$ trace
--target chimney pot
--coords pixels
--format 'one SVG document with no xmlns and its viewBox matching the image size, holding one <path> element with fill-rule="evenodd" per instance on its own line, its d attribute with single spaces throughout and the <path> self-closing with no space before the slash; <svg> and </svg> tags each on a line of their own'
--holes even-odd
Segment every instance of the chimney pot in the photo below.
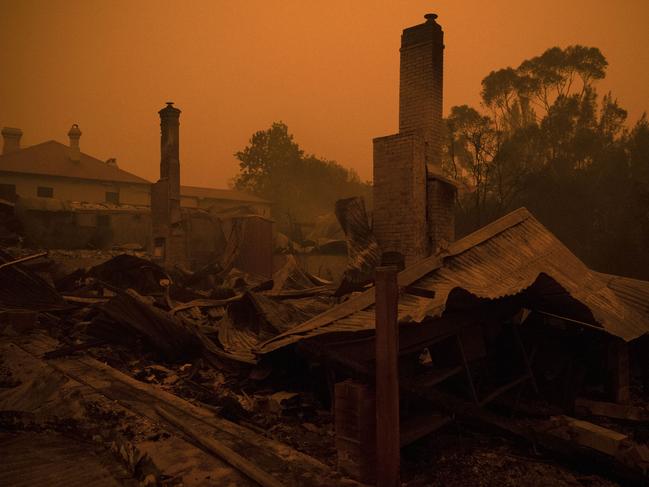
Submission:
<svg viewBox="0 0 649 487">
<path fill-rule="evenodd" d="M 20 141 L 23 134 L 22 130 L 18 128 L 4 127 L 1 132 L 3 139 L 3 150 L 2 155 L 6 154 L 20 150 Z"/>
<path fill-rule="evenodd" d="M 435 21 L 438 17 L 438 15 L 433 13 L 427 13 L 429 14 L 425 14 L 424 17 L 427 21 L 428 22 L 435 22 Z"/>
</svg>

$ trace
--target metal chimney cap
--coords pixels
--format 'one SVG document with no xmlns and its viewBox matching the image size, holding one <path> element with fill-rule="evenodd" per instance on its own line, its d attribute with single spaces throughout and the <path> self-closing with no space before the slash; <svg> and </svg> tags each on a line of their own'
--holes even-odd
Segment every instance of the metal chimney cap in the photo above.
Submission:
<svg viewBox="0 0 649 487">
<path fill-rule="evenodd" d="M 76 124 L 73 124 L 68 133 L 68 136 L 72 137 L 73 136 L 77 136 L 77 137 L 82 135 L 82 133 L 79 128 L 79 125 L 75 123 Z"/>
<path fill-rule="evenodd" d="M 427 21 L 428 22 L 435 22 L 435 21 L 438 17 L 438 15 L 433 13 L 427 13 L 429 14 L 425 14 L 424 17 Z"/>
</svg>

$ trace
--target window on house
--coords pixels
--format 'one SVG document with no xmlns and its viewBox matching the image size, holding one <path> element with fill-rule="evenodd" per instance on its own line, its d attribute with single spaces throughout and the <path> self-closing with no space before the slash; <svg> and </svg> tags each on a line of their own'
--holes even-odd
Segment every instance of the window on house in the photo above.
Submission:
<svg viewBox="0 0 649 487">
<path fill-rule="evenodd" d="M 109 203 L 115 204 L 119 204 L 119 192 L 106 192 L 105 197 L 105 201 Z"/>
<path fill-rule="evenodd" d="M 0 184 L 0 198 L 9 201 L 16 201 L 16 188 L 14 184 Z"/>
<path fill-rule="evenodd" d="M 54 194 L 53 188 L 49 187 L 39 187 L 41 186 L 37 187 L 37 197 L 53 198 L 53 194 Z"/>
</svg>

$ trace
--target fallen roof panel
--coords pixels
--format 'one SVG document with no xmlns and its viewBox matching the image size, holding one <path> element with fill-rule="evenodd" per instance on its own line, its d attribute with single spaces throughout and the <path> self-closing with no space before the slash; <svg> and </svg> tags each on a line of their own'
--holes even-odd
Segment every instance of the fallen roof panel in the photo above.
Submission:
<svg viewBox="0 0 649 487">
<path fill-rule="evenodd" d="M 629 279 L 623 278 L 617 281 L 605 280 L 601 274 L 592 271 L 566 247 L 525 208 L 521 208 L 451 244 L 445 252 L 420 261 L 399 274 L 399 284 L 402 288 L 399 306 L 399 322 L 420 322 L 427 318 L 438 317 L 444 312 L 451 292 L 455 289 L 462 289 L 479 298 L 496 299 L 518 294 L 537 284 L 546 276 L 556 283 L 573 302 L 587 309 L 591 313 L 593 324 L 601 327 L 604 331 L 629 341 L 649 332 L 649 311 L 646 299 L 649 294 L 649 284 L 641 281 L 629 290 Z M 261 344 L 255 352 L 263 354 L 303 339 L 327 333 L 346 331 L 360 331 L 374 328 L 374 289 L 370 289 L 296 327 Z M 412 285 L 435 292 L 432 298 L 411 295 L 404 287 Z"/>
</svg>

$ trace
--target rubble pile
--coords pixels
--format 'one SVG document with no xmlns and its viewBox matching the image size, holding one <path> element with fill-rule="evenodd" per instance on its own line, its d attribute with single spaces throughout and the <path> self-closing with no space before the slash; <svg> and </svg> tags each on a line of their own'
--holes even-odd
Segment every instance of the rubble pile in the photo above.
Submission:
<svg viewBox="0 0 649 487">
<path fill-rule="evenodd" d="M 127 479 L 140 485 L 213 485 L 217 478 L 240 485 L 352 485 L 341 459 L 347 448 L 338 423 L 346 420 L 342 404 L 334 405 L 334 387 L 344 382 L 353 396 L 355 381 L 372 382 L 371 334 L 336 332 L 266 352 L 263 345 L 320 319 L 336 307 L 352 307 L 373 289 L 368 279 L 377 252 L 358 250 L 346 279 L 347 290 L 305 272 L 292 258 L 268 280 L 214 263 L 192 273 L 183 269 L 165 270 L 142 255 L 118 254 L 94 265 L 77 269 L 61 274 L 56 255 L 0 253 L 0 325 L 2 353 L 0 377 L 0 448 L 18 448 L 22 439 L 44 435 L 54 443 L 65 436 L 90 451 L 120 483 Z M 413 357 L 402 362 L 402 479 L 408 485 L 479 485 L 482 470 L 502 485 L 520 485 L 530 476 L 551 476 L 555 485 L 616 485 L 615 480 L 642 482 L 649 466 L 646 391 L 633 379 L 630 405 L 607 402 L 598 381 L 582 381 L 590 398 L 557 389 L 571 359 L 571 343 L 557 348 L 557 340 L 574 340 L 595 349 L 601 341 L 554 330 L 554 337 L 530 317 L 521 343 L 531 353 L 522 352 L 528 368 L 523 381 L 516 375 L 519 339 L 508 333 L 514 322 L 529 318 L 518 314 L 487 337 L 477 339 L 471 327 L 461 332 L 459 355 L 482 364 L 466 382 L 466 368 L 456 366 L 453 335 L 414 340 L 419 328 L 406 328 L 402 338 Z M 360 427 L 373 432 L 373 415 L 357 418 Z M 466 400 L 472 386 L 475 397 L 490 397 L 474 403 Z M 52 458 L 53 472 L 69 460 Z M 508 305 L 501 318 L 516 308 Z"/>
<path fill-rule="evenodd" d="M 285 442 L 332 465 L 333 444 L 330 411 L 318 401 L 302 376 L 284 382 L 280 376 L 291 377 L 281 362 L 261 361 L 252 351 L 253 345 L 313 316 L 333 304 L 333 290 L 326 282 L 304 272 L 292 261 L 271 280 L 260 279 L 233 268 L 226 272 L 216 264 L 192 273 L 177 269 L 168 272 L 142 256 L 119 254 L 99 264 L 61 275 L 55 256 L 41 255 L 23 264 L 4 251 L 0 256 L 3 282 L 0 291 L 2 334 L 20 340 L 28 337 L 45 335 L 55 341 L 39 356 L 47 361 L 75 360 L 91 357 L 145 384 L 149 384 L 200 405 L 220 417 L 242 424 L 265 437 Z M 148 474 L 142 476 L 135 466 L 142 455 L 128 441 L 146 441 L 169 434 L 147 425 L 146 431 L 133 432 L 139 422 L 131 415 L 66 392 L 69 380 L 63 375 L 42 365 L 43 377 L 27 378 L 16 375 L 15 362 L 3 353 L 3 373 L 0 392 L 2 426 L 8 430 L 72 432 L 84 441 L 96 441 L 120 458 L 134 477 L 142 482 L 153 482 Z M 40 410 L 43 403 L 56 411 L 42 423 L 18 421 L 14 413 L 31 414 L 33 408 Z M 159 472 L 153 476 L 158 484 L 176 485 Z M 95 432 L 103 427 L 107 429 L 100 438 Z M 108 424 L 100 425 L 97 418 Z"/>
</svg>

